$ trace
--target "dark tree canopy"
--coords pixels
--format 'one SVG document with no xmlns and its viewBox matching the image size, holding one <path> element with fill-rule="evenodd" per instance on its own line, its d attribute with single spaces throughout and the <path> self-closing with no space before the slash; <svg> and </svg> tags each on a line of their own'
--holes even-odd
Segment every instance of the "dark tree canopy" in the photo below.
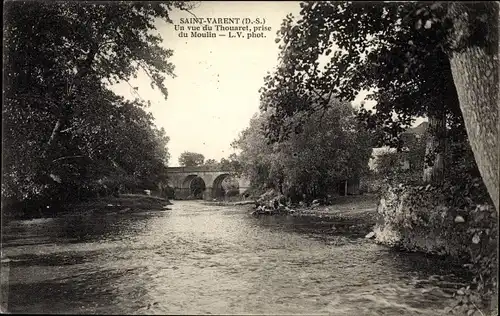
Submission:
<svg viewBox="0 0 500 316">
<path fill-rule="evenodd" d="M 378 102 L 373 110 L 361 108 L 357 116 L 378 139 L 378 143 L 401 148 L 401 135 L 418 116 L 427 116 L 434 122 L 446 122 L 430 130 L 436 139 L 469 142 L 474 152 L 475 159 L 494 202 L 498 209 L 498 113 L 496 109 L 498 93 L 498 2 L 334 2 L 319 2 L 303 2 L 298 20 L 288 14 L 277 34 L 281 50 L 279 64 L 275 72 L 267 76 L 261 92 L 261 110 L 273 109 L 273 113 L 266 125 L 267 138 L 272 142 L 285 140 L 293 131 L 300 131 L 303 120 L 289 125 L 287 119 L 298 114 L 306 117 L 327 107 L 331 96 L 350 103 L 362 89 L 371 91 L 369 98 Z M 433 153 L 445 150 L 443 141 L 431 149 Z"/>
<path fill-rule="evenodd" d="M 179 164 L 182 166 L 188 167 L 195 166 L 200 166 L 204 164 L 205 156 L 199 153 L 190 152 L 186 151 L 180 155 L 179 160 Z"/>
<path fill-rule="evenodd" d="M 332 96 L 348 101 L 352 101 L 361 90 L 373 91 L 369 98 L 377 101 L 376 112 L 361 110 L 360 117 L 372 128 L 381 128 L 385 137 L 381 140 L 387 144 L 397 146 L 398 137 L 416 116 L 448 115 L 450 122 L 461 122 L 461 114 L 451 72 L 448 52 L 452 49 L 460 49 L 463 43 L 452 43 L 448 40 L 453 29 L 446 3 L 402 2 L 324 2 L 301 2 L 302 9 L 297 21 L 290 15 L 284 20 L 276 41 L 281 44 L 280 63 L 275 73 L 266 77 L 266 82 L 262 90 L 262 109 L 274 108 L 276 112 L 269 125 L 269 136 L 273 141 L 291 129 L 283 130 L 283 120 L 299 112 L 319 111 L 328 105 L 327 100 Z M 471 38 L 488 24 L 487 16 L 479 13 L 488 8 L 488 4 L 480 4 L 466 9 L 474 10 L 479 30 L 469 30 Z M 317 101 L 318 106 L 312 108 L 310 103 L 297 102 L 289 97 L 281 97 L 290 90 Z"/>
<path fill-rule="evenodd" d="M 182 2 L 147 3 L 131 2 L 101 3 L 67 2 L 32 2 L 10 1 L 4 5 L 4 106 L 2 110 L 4 156 L 2 192 L 6 198 L 15 201 L 68 195 L 86 194 L 104 189 L 109 190 L 116 186 L 151 186 L 165 179 L 169 156 L 166 146 L 169 140 L 163 129 L 157 129 L 144 101 L 128 101 L 110 91 L 106 85 L 134 77 L 142 70 L 150 77 L 152 85 L 158 88 L 167 98 L 167 90 L 164 82 L 165 76 L 173 76 L 174 67 L 168 60 L 173 52 L 161 46 L 162 38 L 155 32 L 154 19 L 162 19 L 170 23 L 169 12 L 173 9 L 190 9 Z"/>
<path fill-rule="evenodd" d="M 307 118 L 297 116 L 287 119 L 291 125 L 293 121 L 303 120 L 302 131 L 278 143 L 270 144 L 266 138 L 264 127 L 272 116 L 272 112 L 264 112 L 252 119 L 250 123 L 250 127 L 243 131 L 238 140 L 234 142 L 233 146 L 241 150 L 239 157 L 242 173 L 250 179 L 253 187 L 264 189 L 272 188 L 292 198 L 302 199 L 302 193 L 309 198 L 318 197 L 325 197 L 329 194 L 334 194 L 338 183 L 345 180 L 358 178 L 367 172 L 368 162 L 372 151 L 368 135 L 357 122 L 353 108 L 346 103 L 332 100 L 329 109 L 322 113 L 316 113 Z"/>
</svg>

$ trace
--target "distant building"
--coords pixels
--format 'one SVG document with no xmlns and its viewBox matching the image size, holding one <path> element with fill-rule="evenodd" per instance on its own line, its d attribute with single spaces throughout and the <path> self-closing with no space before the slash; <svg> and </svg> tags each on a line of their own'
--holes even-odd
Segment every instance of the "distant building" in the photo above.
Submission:
<svg viewBox="0 0 500 316">
<path fill-rule="evenodd" d="M 429 124 L 426 120 L 417 126 L 409 129 L 403 133 L 402 137 L 404 142 L 409 141 L 413 136 L 417 139 L 424 137 L 426 132 Z M 376 170 L 377 162 L 380 157 L 388 153 L 396 153 L 396 149 L 386 146 L 382 147 L 374 148 L 372 150 L 372 156 L 369 161 L 368 165 L 369 165 L 370 170 Z M 407 159 L 403 159 L 400 161 L 401 165 L 400 166 L 402 170 L 407 170 L 410 168 L 410 164 Z"/>
<path fill-rule="evenodd" d="M 417 138 L 423 137 L 425 134 L 428 128 L 429 124 L 429 122 L 425 121 L 413 128 L 410 128 L 402 134 L 408 134 L 413 135 Z"/>
</svg>

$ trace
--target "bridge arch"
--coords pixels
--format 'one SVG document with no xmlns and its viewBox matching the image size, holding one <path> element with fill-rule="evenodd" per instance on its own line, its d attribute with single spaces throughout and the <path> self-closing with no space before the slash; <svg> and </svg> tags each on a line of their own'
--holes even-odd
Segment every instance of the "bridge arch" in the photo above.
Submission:
<svg viewBox="0 0 500 316">
<path fill-rule="evenodd" d="M 191 174 L 189 175 L 188 175 L 182 180 L 181 187 L 183 189 L 189 188 L 192 180 L 197 177 L 199 176 L 195 174 Z"/>
<path fill-rule="evenodd" d="M 204 193 L 206 189 L 206 184 L 203 178 L 195 174 L 190 174 L 183 179 L 181 185 L 179 194 L 175 194 L 177 198 L 186 199 L 203 199 Z"/>
<path fill-rule="evenodd" d="M 228 173 L 224 173 L 219 175 L 213 180 L 212 185 L 212 198 L 223 198 L 229 196 L 232 194 L 238 195 L 239 191 L 239 183 L 235 177 L 232 174 Z M 230 191 L 226 191 L 226 190 L 223 185 L 226 180 L 227 183 L 228 179 L 230 181 L 232 180 L 234 188 Z"/>
</svg>

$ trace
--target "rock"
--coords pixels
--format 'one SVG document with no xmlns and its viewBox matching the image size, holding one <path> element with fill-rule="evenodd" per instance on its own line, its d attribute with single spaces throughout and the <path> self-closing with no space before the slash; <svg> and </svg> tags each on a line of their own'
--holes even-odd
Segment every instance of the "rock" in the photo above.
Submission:
<svg viewBox="0 0 500 316">
<path fill-rule="evenodd" d="M 123 213 L 127 212 L 131 210 L 130 208 L 126 208 L 124 209 L 119 211 L 119 213 Z"/>
<path fill-rule="evenodd" d="M 461 223 L 465 222 L 465 219 L 461 216 L 459 215 L 455 217 L 454 222 L 457 223 Z"/>
<path fill-rule="evenodd" d="M 58 183 L 61 183 L 61 178 L 59 176 L 52 174 L 49 175 L 52 179 L 53 180 Z"/>
<path fill-rule="evenodd" d="M 370 239 L 375 237 L 375 233 L 373 231 L 369 233 L 365 236 L 366 239 Z"/>
<path fill-rule="evenodd" d="M 478 244 L 480 242 L 480 238 L 479 233 L 478 235 L 477 233 L 473 236 L 472 241 L 474 244 Z"/>
</svg>

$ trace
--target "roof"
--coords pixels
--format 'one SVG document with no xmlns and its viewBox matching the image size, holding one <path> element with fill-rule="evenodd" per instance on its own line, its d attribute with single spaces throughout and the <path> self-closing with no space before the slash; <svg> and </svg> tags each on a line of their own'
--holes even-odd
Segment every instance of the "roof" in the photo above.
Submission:
<svg viewBox="0 0 500 316">
<path fill-rule="evenodd" d="M 426 121 L 423 122 L 417 126 L 409 129 L 404 132 L 406 133 L 415 134 L 419 134 L 421 135 L 425 133 L 429 125 L 430 124 Z"/>
</svg>

